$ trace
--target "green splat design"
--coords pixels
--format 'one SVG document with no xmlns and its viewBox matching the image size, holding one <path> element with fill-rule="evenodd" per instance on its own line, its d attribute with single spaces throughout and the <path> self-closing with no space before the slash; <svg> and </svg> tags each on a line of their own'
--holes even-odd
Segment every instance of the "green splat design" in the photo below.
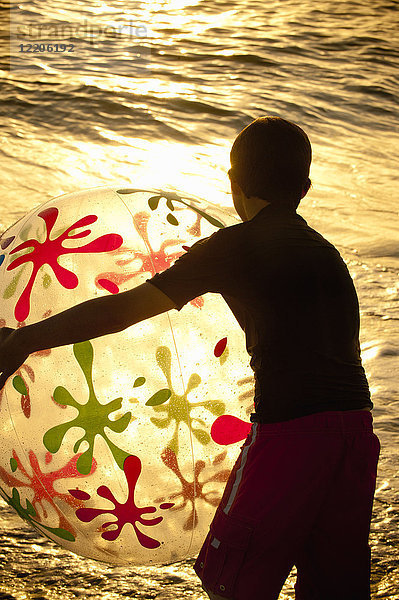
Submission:
<svg viewBox="0 0 399 600">
<path fill-rule="evenodd" d="M 227 345 L 224 351 L 220 357 L 219 360 L 221 365 L 223 365 L 226 361 L 229 355 L 229 349 Z"/>
<path fill-rule="evenodd" d="M 4 299 L 8 299 L 12 297 L 14 294 L 18 285 L 19 280 L 26 266 L 26 264 L 22 266 L 22 267 L 12 280 L 5 289 L 3 296 Z"/>
<path fill-rule="evenodd" d="M 10 461 L 10 465 L 12 472 L 15 472 L 17 470 L 18 466 L 17 460 L 15 458 L 11 458 Z"/>
<path fill-rule="evenodd" d="M 21 376 L 20 377 L 19 375 L 14 377 L 12 383 L 14 388 L 22 395 L 27 395 L 28 393 L 25 383 Z"/>
<path fill-rule="evenodd" d="M 29 233 L 33 224 L 29 223 L 21 230 L 18 237 L 23 241 L 27 241 L 29 236 Z"/>
<path fill-rule="evenodd" d="M 190 204 L 185 202 L 184 202 L 181 198 L 176 200 L 186 205 L 189 209 L 190 208 L 206 220 L 211 224 L 218 228 L 225 228 L 224 224 L 214 217 L 210 215 L 209 215 L 200 209 L 191 205 Z"/>
<path fill-rule="evenodd" d="M 186 389 L 182 395 L 177 394 L 174 390 L 172 385 L 171 370 L 171 352 L 169 348 L 165 346 L 157 347 L 156 354 L 156 360 L 166 379 L 170 396 L 169 400 L 164 402 L 160 405 L 152 406 L 155 412 L 160 413 L 160 417 L 152 417 L 151 422 L 160 429 L 167 428 L 174 420 L 175 424 L 174 433 L 167 445 L 177 456 L 179 449 L 179 445 L 178 434 L 181 423 L 185 423 L 199 442 L 203 445 L 208 444 L 211 439 L 209 434 L 206 430 L 206 423 L 201 419 L 191 416 L 191 411 L 198 407 L 203 407 L 215 416 L 220 416 L 225 413 L 225 404 L 217 400 L 212 400 L 195 403 L 189 402 L 188 395 L 201 384 L 201 379 L 199 375 L 195 373 L 191 374 Z M 161 392 L 165 392 L 165 390 L 161 390 L 152 396 L 152 399 Z M 148 405 L 151 399 L 146 404 Z"/>
<path fill-rule="evenodd" d="M 56 239 L 65 233 L 65 232 L 69 227 L 69 225 L 68 225 L 60 227 L 56 228 L 55 228 L 51 235 L 51 239 Z M 70 229 L 69 233 L 71 236 L 80 231 L 80 228 Z M 45 239 L 45 234 L 44 237 Z"/>
<path fill-rule="evenodd" d="M 75 357 L 85 377 L 89 392 L 89 397 L 86 404 L 80 404 L 72 396 L 66 388 L 60 386 L 55 389 L 53 395 L 55 401 L 62 406 L 72 406 L 78 411 L 78 415 L 74 420 L 57 425 L 45 433 L 43 440 L 46 449 L 52 453 L 56 453 L 60 448 L 66 433 L 74 427 L 82 428 L 86 433 L 75 444 L 73 449 L 74 453 L 78 453 L 80 447 L 83 442 L 87 442 L 89 447 L 79 458 L 76 463 L 77 469 L 81 474 L 87 475 L 91 471 L 95 439 L 98 434 L 104 439 L 120 469 L 123 469 L 123 463 L 129 454 L 111 442 L 104 431 L 106 427 L 117 433 L 121 433 L 128 427 L 132 414 L 128 412 L 115 421 L 110 420 L 109 415 L 122 407 L 122 398 L 115 399 L 105 405 L 98 401 L 94 388 L 92 374 L 92 369 L 94 353 L 92 345 L 88 340 L 74 345 L 73 349 Z"/>
<path fill-rule="evenodd" d="M 152 396 L 146 403 L 147 406 L 156 406 L 162 404 L 168 400 L 170 399 L 172 392 L 168 389 L 161 389 Z"/>
<path fill-rule="evenodd" d="M 12 496 L 8 496 L 4 489 L 0 487 L 0 492 L 7 504 L 14 508 L 20 517 L 26 521 L 41 533 L 52 539 L 47 532 L 68 541 L 72 542 L 76 541 L 74 535 L 69 531 L 62 528 L 53 528 L 45 525 L 37 521 L 34 517 L 38 516 L 33 506 L 30 501 L 26 499 L 26 508 L 22 507 L 19 491 L 15 488 L 12 489 Z"/>
<path fill-rule="evenodd" d="M 146 381 L 145 377 L 137 377 L 133 385 L 133 387 L 138 387 L 142 386 L 145 382 Z"/>
<path fill-rule="evenodd" d="M 170 213 L 167 216 L 167 221 L 172 225 L 177 226 L 179 223 L 175 216 Z"/>
<path fill-rule="evenodd" d="M 158 196 L 153 196 L 148 199 L 148 204 L 151 210 L 155 211 L 158 207 L 159 201 L 160 200 L 162 196 L 160 195 L 156 195 Z"/>
<path fill-rule="evenodd" d="M 169 209 L 169 210 L 174 211 L 175 209 L 175 208 L 170 198 L 167 198 L 166 204 Z"/>
<path fill-rule="evenodd" d="M 216 218 L 208 214 L 204 211 L 195 206 L 191 205 L 190 203 L 186 202 L 180 197 L 177 194 L 165 192 L 160 195 L 153 196 L 148 199 L 149 208 L 153 211 L 157 209 L 159 205 L 159 202 L 163 197 L 166 201 L 166 205 L 170 211 L 174 211 L 175 209 L 173 202 L 178 202 L 184 205 L 198 214 L 203 218 L 213 225 L 218 228 L 225 228 L 224 224 L 222 223 Z M 170 213 L 167 216 L 168 222 L 173 225 L 178 225 L 179 223 L 175 216 Z"/>
<path fill-rule="evenodd" d="M 42 279 L 43 286 L 46 290 L 49 287 L 52 281 L 51 277 L 49 274 L 45 273 L 43 276 L 43 281 Z"/>
</svg>

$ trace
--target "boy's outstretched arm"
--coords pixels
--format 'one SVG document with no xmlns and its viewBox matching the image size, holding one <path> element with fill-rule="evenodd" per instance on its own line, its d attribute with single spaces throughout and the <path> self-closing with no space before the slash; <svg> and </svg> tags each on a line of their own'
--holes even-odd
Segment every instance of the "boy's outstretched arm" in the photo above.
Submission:
<svg viewBox="0 0 399 600">
<path fill-rule="evenodd" d="M 0 330 L 0 389 L 4 386 L 6 381 L 25 361 L 29 354 L 41 350 L 75 343 L 105 335 L 118 332 L 134 324 L 174 308 L 175 304 L 170 298 L 150 283 L 145 283 L 135 288 L 116 295 L 100 297 L 84 302 L 40 322 L 18 329 L 12 329 L 5 327 Z"/>
</svg>

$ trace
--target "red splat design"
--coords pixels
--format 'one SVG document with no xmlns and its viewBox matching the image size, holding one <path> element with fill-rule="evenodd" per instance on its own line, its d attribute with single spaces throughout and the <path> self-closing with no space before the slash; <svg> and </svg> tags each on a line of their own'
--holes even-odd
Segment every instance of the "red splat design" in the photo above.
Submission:
<svg viewBox="0 0 399 600">
<path fill-rule="evenodd" d="M 202 296 L 200 296 L 190 301 L 190 303 L 194 306 L 199 307 L 197 308 L 202 308 L 204 305 L 204 300 Z"/>
<path fill-rule="evenodd" d="M 60 493 L 55 489 L 54 484 L 59 480 L 67 478 L 76 478 L 87 477 L 77 472 L 76 463 L 80 455 L 76 455 L 63 467 L 57 470 L 43 473 L 40 467 L 36 454 L 32 451 L 29 452 L 29 461 L 32 472 L 31 476 L 22 464 L 17 454 L 14 449 L 13 456 L 17 463 L 17 468 L 28 481 L 22 481 L 12 474 L 8 474 L 0 465 L 0 477 L 9 487 L 24 488 L 30 489 L 35 493 L 31 502 L 38 515 L 40 514 L 37 510 L 37 505 L 40 503 L 44 517 L 47 518 L 47 512 L 43 503 L 45 501 L 49 503 L 56 512 L 59 518 L 59 527 L 68 530 L 74 535 L 76 533 L 71 525 L 59 508 L 54 502 L 55 498 L 62 500 L 74 508 L 82 506 L 82 502 L 76 498 L 71 498 L 69 494 Z M 94 473 L 97 466 L 96 462 L 93 458 L 93 464 L 90 474 Z"/>
<path fill-rule="evenodd" d="M 227 337 L 224 337 L 215 345 L 214 352 L 215 357 L 220 357 L 223 353 L 226 348 L 227 344 Z"/>
<path fill-rule="evenodd" d="M 174 239 L 164 241 L 161 246 L 159 251 L 154 251 L 149 240 L 147 228 L 150 215 L 145 212 L 139 212 L 133 216 L 135 228 L 138 232 L 144 241 L 148 251 L 144 253 L 139 251 L 131 251 L 123 246 L 118 253 L 129 253 L 129 259 L 121 259 L 116 261 L 116 265 L 124 267 L 137 260 L 141 261 L 141 266 L 134 271 L 119 273 L 109 272 L 100 274 L 96 279 L 96 284 L 105 287 L 102 282 L 106 281 L 116 286 L 123 284 L 136 276 L 140 273 L 148 273 L 152 276 L 169 268 L 173 262 L 183 254 L 182 252 L 167 254 L 165 251 L 167 247 L 176 245 L 180 242 Z"/>
<path fill-rule="evenodd" d="M 229 445 L 240 441 L 246 438 L 250 431 L 252 424 L 244 421 L 237 417 L 230 415 L 222 415 L 216 419 L 211 428 L 211 436 L 214 442 L 220 445 Z"/>
<path fill-rule="evenodd" d="M 113 294 L 115 294 L 119 293 L 119 289 L 117 285 L 111 281 L 107 279 L 98 279 L 97 281 L 98 285 L 102 287 L 106 290 Z"/>
<path fill-rule="evenodd" d="M 137 523 L 146 526 L 155 526 L 163 520 L 163 516 L 145 520 L 142 515 L 156 512 L 157 508 L 153 506 L 143 507 L 138 507 L 135 503 L 135 488 L 142 469 L 141 460 L 136 456 L 129 456 L 125 459 L 124 466 L 124 471 L 128 485 L 128 497 L 125 503 L 119 503 L 115 498 L 110 489 L 106 486 L 102 485 L 97 490 L 98 495 L 108 500 L 114 505 L 115 509 L 103 509 L 81 508 L 76 511 L 76 515 L 82 522 L 90 522 L 100 515 L 111 514 L 116 518 L 116 521 L 105 522 L 102 526 L 103 532 L 101 536 L 104 540 L 112 541 L 116 540 L 119 536 L 124 526 L 129 523 L 133 526 L 139 542 L 144 548 L 153 549 L 160 547 L 160 542 L 142 533 L 138 528 Z M 75 496 L 81 490 L 69 490 Z M 110 527 L 111 525 L 112 529 L 106 529 Z"/>
<path fill-rule="evenodd" d="M 91 232 L 90 228 L 74 234 L 73 231 L 94 223 L 97 219 L 97 215 L 88 215 L 75 222 L 63 233 L 59 237 L 52 240 L 50 236 L 58 215 L 58 208 L 50 207 L 41 212 L 37 215 L 44 220 L 46 225 L 46 240 L 42 243 L 32 238 L 20 244 L 11 251 L 10 255 L 30 247 L 31 251 L 17 258 L 7 266 L 8 272 L 28 262 L 32 262 L 33 267 L 30 278 L 19 298 L 15 307 L 15 317 L 18 321 L 22 321 L 28 317 L 30 309 L 30 297 L 37 273 L 43 265 L 48 264 L 51 268 L 59 283 L 67 289 L 74 289 L 78 284 L 78 278 L 75 273 L 61 266 L 58 262 L 61 255 L 72 254 L 108 252 L 120 247 L 123 241 L 122 237 L 117 234 L 106 234 L 83 246 L 71 248 L 62 245 L 65 240 L 79 239 L 88 236 Z"/>
<path fill-rule="evenodd" d="M 220 471 L 204 481 L 200 482 L 199 478 L 205 466 L 205 462 L 201 460 L 196 461 L 194 468 L 194 479 L 191 483 L 184 478 L 178 465 L 176 454 L 169 448 L 165 448 L 161 455 L 161 459 L 168 468 L 172 470 L 179 480 L 182 486 L 182 490 L 170 496 L 170 499 L 181 498 L 183 503 L 175 507 L 171 510 L 183 510 L 189 502 L 192 504 L 191 513 L 188 517 L 183 527 L 185 531 L 193 529 L 198 525 L 198 515 L 195 507 L 195 503 L 199 498 L 213 506 L 217 506 L 221 498 L 210 497 L 211 491 L 204 494 L 203 488 L 207 483 L 214 482 L 226 482 L 230 473 L 229 469 Z M 216 457 L 215 457 L 212 464 L 216 465 L 222 462 L 228 453 L 224 452 Z M 164 498 L 160 498 L 155 501 L 160 503 Z"/>
<path fill-rule="evenodd" d="M 71 495 L 76 498 L 82 500 L 86 500 L 90 499 L 91 496 L 88 493 L 78 489 L 70 489 L 72 490 L 68 490 Z"/>
<path fill-rule="evenodd" d="M 184 254 L 184 252 L 174 252 L 167 255 L 166 250 L 169 246 L 175 246 L 180 243 L 179 240 L 173 239 L 164 241 L 157 252 L 153 249 L 148 236 L 148 222 L 150 218 L 149 214 L 145 212 L 140 212 L 133 215 L 134 224 L 137 231 L 145 243 L 147 252 L 133 251 L 125 247 L 121 247 L 118 251 L 119 254 L 128 254 L 130 258 L 117 260 L 116 263 L 119 267 L 126 267 L 134 261 L 140 261 L 142 265 L 135 270 L 128 272 L 125 268 L 123 273 L 111 272 L 105 272 L 97 276 L 95 280 L 97 287 L 101 287 L 112 293 L 119 293 L 119 286 L 127 282 L 141 273 L 145 273 L 153 276 L 157 273 L 162 272 L 170 267 L 174 261 Z M 204 303 L 202 296 L 191 301 L 194 306 L 202 307 Z"/>
<path fill-rule="evenodd" d="M 30 396 L 28 395 L 22 395 L 21 398 L 21 407 L 25 417 L 30 419 L 31 413 L 31 407 Z"/>
</svg>

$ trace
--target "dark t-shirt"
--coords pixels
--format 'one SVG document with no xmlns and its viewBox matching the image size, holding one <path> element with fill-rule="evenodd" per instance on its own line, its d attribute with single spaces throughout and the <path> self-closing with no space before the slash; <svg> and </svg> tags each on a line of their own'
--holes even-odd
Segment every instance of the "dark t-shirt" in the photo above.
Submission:
<svg viewBox="0 0 399 600">
<path fill-rule="evenodd" d="M 196 242 L 172 267 L 148 280 L 175 302 L 179 311 L 188 301 L 207 292 L 221 293 L 246 335 L 246 344 L 255 378 L 255 419 L 264 422 L 278 422 L 318 412 L 334 410 L 351 410 L 372 407 L 367 380 L 361 363 L 359 341 L 359 308 L 356 292 L 347 267 L 335 247 L 307 225 L 306 221 L 295 212 L 290 212 L 273 205 L 267 205 L 251 220 L 219 230 L 209 237 Z"/>
</svg>

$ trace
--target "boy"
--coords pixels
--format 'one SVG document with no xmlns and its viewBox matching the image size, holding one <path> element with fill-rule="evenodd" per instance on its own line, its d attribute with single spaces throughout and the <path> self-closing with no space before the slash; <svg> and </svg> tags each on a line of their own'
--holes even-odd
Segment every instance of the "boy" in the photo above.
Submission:
<svg viewBox="0 0 399 600">
<path fill-rule="evenodd" d="M 246 343 L 255 377 L 255 412 L 251 415 L 252 428 L 234 467 L 194 568 L 212 600 L 276 600 L 293 564 L 297 567 L 296 599 L 301 600 L 365 600 L 370 597 L 370 552 L 368 540 L 379 450 L 378 438 L 373 434 L 369 388 L 360 358 L 358 301 L 351 277 L 337 250 L 310 227 L 295 211 L 310 186 L 311 147 L 307 135 L 296 125 L 278 117 L 262 117 L 252 122 L 237 136 L 231 151 L 230 179 L 234 206 L 243 222 L 219 231 L 193 245 L 174 265 L 131 291 L 91 300 L 39 323 L 16 330 L 4 328 L 0 336 L 0 388 L 33 351 L 82 341 L 117 331 L 172 308 L 179 310 L 190 300 L 208 291 L 221 293 L 246 334 Z"/>
</svg>

